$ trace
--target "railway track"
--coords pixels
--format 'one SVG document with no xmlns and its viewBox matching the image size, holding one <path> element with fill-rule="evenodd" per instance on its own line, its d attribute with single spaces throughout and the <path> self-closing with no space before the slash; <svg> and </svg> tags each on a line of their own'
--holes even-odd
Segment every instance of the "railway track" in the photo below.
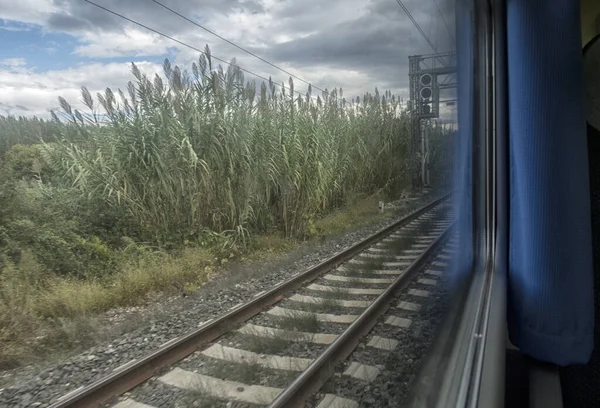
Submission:
<svg viewBox="0 0 600 408">
<path fill-rule="evenodd" d="M 410 313 L 420 310 L 420 300 L 428 297 L 431 288 L 436 287 L 450 256 L 452 214 L 443 197 L 320 264 L 275 285 L 271 290 L 259 293 L 249 302 L 235 306 L 223 316 L 204 323 L 193 332 L 165 343 L 155 352 L 141 359 L 133 360 L 96 382 L 67 394 L 53 404 L 52 408 L 101 406 L 123 408 L 144 408 L 170 406 L 219 407 L 247 407 L 259 405 L 273 407 L 315 406 L 319 408 L 354 408 L 359 406 L 359 400 L 319 391 L 332 375 L 351 378 L 361 384 L 367 384 L 378 376 L 382 369 L 381 365 L 371 365 L 352 360 L 351 354 L 358 345 L 385 353 L 393 352 L 398 343 L 393 336 L 368 335 L 377 326 L 399 331 L 411 329 Z M 418 287 L 406 289 L 416 278 Z"/>
</svg>

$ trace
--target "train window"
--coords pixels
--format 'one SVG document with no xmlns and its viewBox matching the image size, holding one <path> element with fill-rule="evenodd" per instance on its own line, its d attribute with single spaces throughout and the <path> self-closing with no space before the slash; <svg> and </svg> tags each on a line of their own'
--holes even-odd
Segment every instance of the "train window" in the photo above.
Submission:
<svg viewBox="0 0 600 408">
<path fill-rule="evenodd" d="M 473 18 L 471 43 L 458 36 L 459 62 L 466 43 L 473 51 L 472 82 L 465 82 L 459 71 L 459 90 L 473 83 L 472 96 L 473 149 L 470 158 L 471 176 L 458 186 L 472 186 L 473 200 L 465 200 L 471 211 L 472 229 L 460 224 L 459 233 L 472 233 L 474 247 L 470 276 L 465 272 L 463 306 L 456 306 L 458 318 L 448 320 L 415 390 L 413 406 L 505 406 L 518 406 L 529 407 L 594 406 L 598 395 L 590 389 L 598 364 L 592 352 L 594 341 L 592 249 L 588 173 L 592 176 L 592 192 L 596 187 L 595 155 L 597 143 L 593 123 L 593 100 L 584 105 L 583 81 L 589 98 L 595 86 L 591 68 L 592 61 L 591 44 L 586 49 L 586 59 L 582 59 L 578 3 L 562 2 L 549 9 L 532 2 L 480 1 L 466 9 L 457 8 L 457 22 L 465 9 Z M 558 95 L 568 95 L 569 109 L 558 117 L 552 117 Z M 588 114 L 588 142 L 591 164 L 588 170 L 584 123 L 586 110 Z M 561 26 L 561 33 L 548 38 L 546 28 L 552 25 Z M 555 160 L 561 160 L 561 174 L 552 171 Z M 459 204 L 459 224 L 466 212 Z M 458 30 L 468 31 L 468 24 L 459 24 Z M 507 322 L 510 341 L 505 341 Z M 569 265 L 570 273 L 558 265 Z M 467 122 L 459 120 L 461 131 Z M 564 202 L 565 194 L 573 201 Z"/>
<path fill-rule="evenodd" d="M 457 213 L 456 228 L 457 252 L 447 270 L 447 305 L 433 345 L 426 358 L 409 399 L 410 407 L 435 406 L 503 406 L 503 364 L 504 337 L 498 342 L 497 333 L 504 333 L 504 283 L 502 271 L 495 271 L 494 254 L 497 221 L 496 195 L 498 191 L 495 157 L 500 146 L 497 135 L 503 133 L 502 109 L 496 88 L 498 61 L 494 51 L 503 43 L 496 37 L 503 34 L 496 31 L 503 23 L 494 19 L 493 8 L 499 7 L 499 2 L 474 1 L 456 1 L 457 66 L 459 113 L 458 117 L 459 131 L 456 145 L 455 184 L 456 194 L 454 204 Z"/>
<path fill-rule="evenodd" d="M 160 0 L 86 0 L 78 2 L 40 2 L 37 8 L 16 4 L 0 9 L 0 333 L 0 406 L 213 407 L 280 407 L 501 406 L 503 376 L 493 370 L 503 366 L 506 329 L 505 309 L 508 208 L 498 197 L 508 195 L 507 141 L 506 38 L 503 0 L 442 0 L 298 1 L 247 0 L 168 2 Z"/>
</svg>

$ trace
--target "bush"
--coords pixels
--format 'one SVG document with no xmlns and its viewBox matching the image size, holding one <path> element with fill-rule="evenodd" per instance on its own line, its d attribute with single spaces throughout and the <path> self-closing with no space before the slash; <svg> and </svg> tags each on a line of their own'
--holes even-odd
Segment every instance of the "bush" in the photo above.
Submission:
<svg viewBox="0 0 600 408">
<path fill-rule="evenodd" d="M 127 247 L 116 255 L 120 260 L 120 267 L 112 275 L 101 278 L 78 279 L 71 277 L 60 277 L 50 272 L 41 264 L 36 261 L 38 257 L 31 251 L 23 250 L 17 263 L 5 258 L 0 271 L 0 369 L 15 368 L 35 356 L 39 357 L 58 349 L 62 351 L 89 344 L 94 334 L 89 320 L 92 315 L 115 307 L 142 304 L 152 292 L 177 292 L 195 289 L 205 282 L 209 273 L 213 270 L 214 254 L 204 249 L 196 247 L 187 248 L 172 256 L 164 252 L 154 251 L 130 242 Z M 94 252 L 101 252 L 105 249 L 98 249 Z"/>
<path fill-rule="evenodd" d="M 12 207 L 3 217 L 4 226 L 0 228 L 0 253 L 14 262 L 19 262 L 20 254 L 25 250 L 29 250 L 43 267 L 61 276 L 73 276 L 78 277 L 102 276 L 113 271 L 115 266 L 114 251 L 99 237 L 89 233 L 90 229 L 77 215 L 78 210 L 82 207 L 79 196 L 68 190 L 45 185 L 39 182 L 31 184 L 20 182 L 11 187 Z"/>
<path fill-rule="evenodd" d="M 382 217 L 389 216 L 389 214 L 381 214 L 379 210 L 378 205 L 380 198 L 379 196 L 368 196 L 370 197 L 357 198 L 340 210 L 335 211 L 317 219 L 310 220 L 309 236 L 322 236 L 332 234 L 338 234 L 346 232 L 348 229 L 359 226 Z"/>
<path fill-rule="evenodd" d="M 16 200 L 18 192 L 17 191 L 17 187 L 15 181 L 11 179 L 7 176 L 7 172 L 0 169 L 0 227 L 5 225 L 9 220 L 13 218 L 16 211 L 17 204 Z M 0 234 L 0 246 L 1 244 L 2 237 Z"/>
<path fill-rule="evenodd" d="M 28 337 L 31 332 L 39 328 L 39 323 L 31 313 L 31 306 L 35 299 L 41 284 L 46 277 L 44 270 L 36 261 L 30 252 L 24 251 L 19 262 L 15 263 L 0 255 L 0 259 L 4 258 L 0 264 L 0 369 L 6 369 L 18 366 L 21 355 L 27 351 L 27 346 L 23 343 L 23 339 Z"/>
<path fill-rule="evenodd" d="M 49 280 L 44 290 L 39 293 L 32 311 L 37 315 L 52 318 L 69 317 L 107 310 L 112 307 L 134 305 L 143 302 L 150 293 L 158 292 L 181 291 L 187 285 L 193 284 L 199 285 L 205 281 L 213 263 L 214 254 L 200 248 L 189 248 L 182 251 L 176 258 L 162 252 L 149 251 L 133 260 L 123 256 L 121 268 L 112 275 L 103 279 L 95 279 L 83 280 L 68 278 L 53 278 Z"/>
<path fill-rule="evenodd" d="M 47 179 L 51 176 L 51 171 L 42 154 L 41 145 L 26 145 L 16 144 L 4 155 L 3 165 L 11 176 L 16 179 L 24 179 L 28 180 L 33 179 Z"/>
</svg>

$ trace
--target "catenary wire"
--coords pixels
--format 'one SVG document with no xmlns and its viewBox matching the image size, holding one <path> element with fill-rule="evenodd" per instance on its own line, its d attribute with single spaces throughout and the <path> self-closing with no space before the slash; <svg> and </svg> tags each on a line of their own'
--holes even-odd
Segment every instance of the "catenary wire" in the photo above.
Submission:
<svg viewBox="0 0 600 408">
<path fill-rule="evenodd" d="M 215 36 L 231 45 L 248 54 L 271 66 L 304 83 L 312 86 L 312 88 L 316 89 L 323 92 L 328 92 L 323 89 L 318 87 L 315 85 L 276 65 L 254 53 L 246 49 L 223 37 L 193 20 L 180 13 L 157 0 L 149 0 L 184 19 L 189 22 Z"/>
<path fill-rule="evenodd" d="M 132 19 L 98 4 L 90 0 L 83 0 L 86 2 L 103 10 L 139 26 L 171 40 L 181 45 L 196 51 L 202 54 L 206 55 L 206 53 L 200 49 L 175 38 L 150 27 Z M 242 71 L 268 82 L 272 82 L 275 86 L 282 87 L 284 86 L 276 82 L 271 79 L 244 68 L 243 68 L 236 64 L 237 67 Z M 233 65 L 233 64 L 211 54 L 210 57 L 227 65 Z M 305 97 L 305 94 L 294 89 L 294 92 Z M 311 96 L 311 98 L 315 98 Z"/>
</svg>

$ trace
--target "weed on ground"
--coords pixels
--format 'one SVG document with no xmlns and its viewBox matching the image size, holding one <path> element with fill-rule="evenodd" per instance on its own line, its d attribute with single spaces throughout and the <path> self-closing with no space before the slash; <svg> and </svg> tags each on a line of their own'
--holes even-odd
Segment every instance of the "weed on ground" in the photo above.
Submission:
<svg viewBox="0 0 600 408">
<path fill-rule="evenodd" d="M 286 330 L 290 330 L 313 333 L 319 332 L 320 327 L 320 323 L 318 322 L 316 313 L 301 311 L 289 310 L 285 316 L 278 317 L 279 328 Z"/>
<path fill-rule="evenodd" d="M 332 285 L 331 290 L 324 291 L 320 291 L 319 294 L 320 297 L 331 299 L 345 299 L 349 296 L 349 292 L 348 288 L 342 287 L 333 286 Z"/>
<path fill-rule="evenodd" d="M 342 306 L 340 299 L 328 298 L 320 298 L 320 300 L 316 302 L 306 303 L 303 304 L 305 310 L 309 310 L 316 313 L 339 313 L 343 312 L 346 308 Z"/>
</svg>

